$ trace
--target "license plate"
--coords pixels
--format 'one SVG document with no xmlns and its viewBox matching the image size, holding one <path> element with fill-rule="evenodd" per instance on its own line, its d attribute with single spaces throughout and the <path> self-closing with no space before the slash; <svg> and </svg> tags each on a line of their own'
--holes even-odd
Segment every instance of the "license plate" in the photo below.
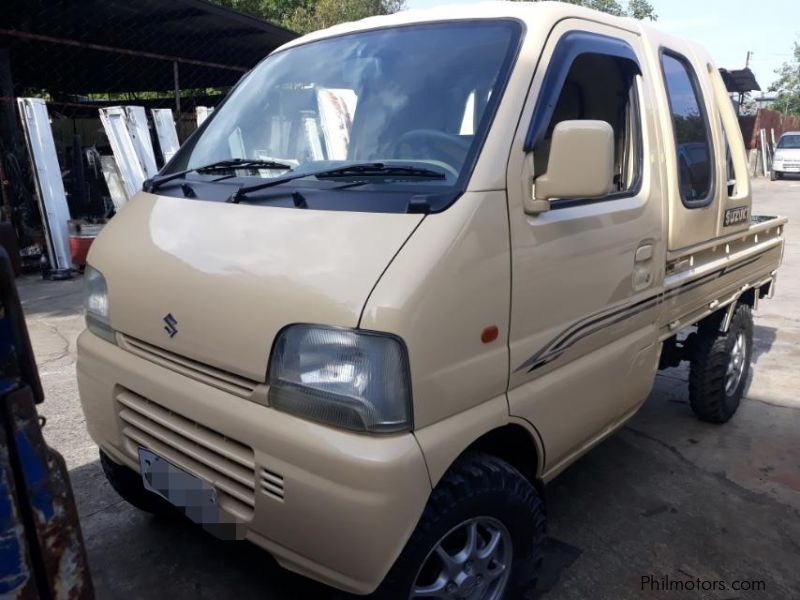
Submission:
<svg viewBox="0 0 800 600">
<path fill-rule="evenodd" d="M 217 523 L 219 519 L 216 490 L 208 483 L 153 452 L 147 449 L 140 447 L 138 451 L 141 474 L 145 488 L 159 495 L 175 506 L 182 508 L 188 518 L 198 523 Z"/>
</svg>

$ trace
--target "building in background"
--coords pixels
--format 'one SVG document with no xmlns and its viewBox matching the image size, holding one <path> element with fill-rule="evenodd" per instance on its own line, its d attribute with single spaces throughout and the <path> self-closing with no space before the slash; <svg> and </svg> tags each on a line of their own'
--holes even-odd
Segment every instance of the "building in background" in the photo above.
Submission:
<svg viewBox="0 0 800 600">
<path fill-rule="evenodd" d="M 35 197 L 36 189 L 18 113 L 17 97 L 40 97 L 46 100 L 69 209 L 73 219 L 103 217 L 110 208 L 108 185 L 100 172 L 99 157 L 111 153 L 97 110 L 103 106 L 134 105 L 150 108 L 172 109 L 181 142 L 196 126 L 195 107 L 214 107 L 239 78 L 275 48 L 296 37 L 295 33 L 265 21 L 198 0 L 5 0 L 0 30 L 0 211 L 6 236 L 11 231 L 26 258 L 35 263 L 44 246 L 41 216 Z"/>
</svg>

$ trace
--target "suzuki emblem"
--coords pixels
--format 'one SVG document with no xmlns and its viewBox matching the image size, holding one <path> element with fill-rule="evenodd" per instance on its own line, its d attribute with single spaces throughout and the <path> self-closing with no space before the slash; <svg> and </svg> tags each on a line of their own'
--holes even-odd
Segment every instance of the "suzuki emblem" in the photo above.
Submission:
<svg viewBox="0 0 800 600">
<path fill-rule="evenodd" d="M 176 326 L 177 325 L 177 321 L 174 316 L 169 312 L 163 319 L 166 324 L 164 330 L 169 334 L 170 338 L 174 337 L 177 334 L 178 330 Z"/>
</svg>

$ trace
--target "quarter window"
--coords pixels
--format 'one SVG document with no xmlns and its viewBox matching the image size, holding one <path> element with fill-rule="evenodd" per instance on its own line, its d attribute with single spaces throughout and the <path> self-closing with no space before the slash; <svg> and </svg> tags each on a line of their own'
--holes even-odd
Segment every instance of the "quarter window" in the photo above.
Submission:
<svg viewBox="0 0 800 600">
<path fill-rule="evenodd" d="M 677 154 L 677 162 L 680 194 L 684 205 L 690 208 L 706 206 L 710 202 L 713 180 L 713 151 L 702 96 L 693 71 L 686 59 L 672 53 L 664 52 L 661 59 L 671 113 Z"/>
<path fill-rule="evenodd" d="M 720 129 L 723 133 L 723 146 L 725 151 L 726 177 L 727 195 L 729 199 L 737 194 L 736 185 L 736 177 L 730 145 L 728 141 L 727 133 L 724 129 L 724 124 L 720 121 Z"/>
</svg>

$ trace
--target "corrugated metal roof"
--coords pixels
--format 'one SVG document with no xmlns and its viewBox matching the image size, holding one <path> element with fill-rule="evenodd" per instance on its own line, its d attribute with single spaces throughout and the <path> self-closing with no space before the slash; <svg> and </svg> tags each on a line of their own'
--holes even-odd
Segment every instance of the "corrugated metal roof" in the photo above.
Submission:
<svg viewBox="0 0 800 600">
<path fill-rule="evenodd" d="M 38 88 L 70 94 L 156 90 L 170 90 L 173 86 L 173 61 L 178 63 L 182 88 L 200 88 L 232 85 L 246 71 L 275 48 L 298 35 L 276 25 L 199 0 L 5 0 L 0 31 L 0 46 L 9 49 L 15 88 Z"/>
</svg>

